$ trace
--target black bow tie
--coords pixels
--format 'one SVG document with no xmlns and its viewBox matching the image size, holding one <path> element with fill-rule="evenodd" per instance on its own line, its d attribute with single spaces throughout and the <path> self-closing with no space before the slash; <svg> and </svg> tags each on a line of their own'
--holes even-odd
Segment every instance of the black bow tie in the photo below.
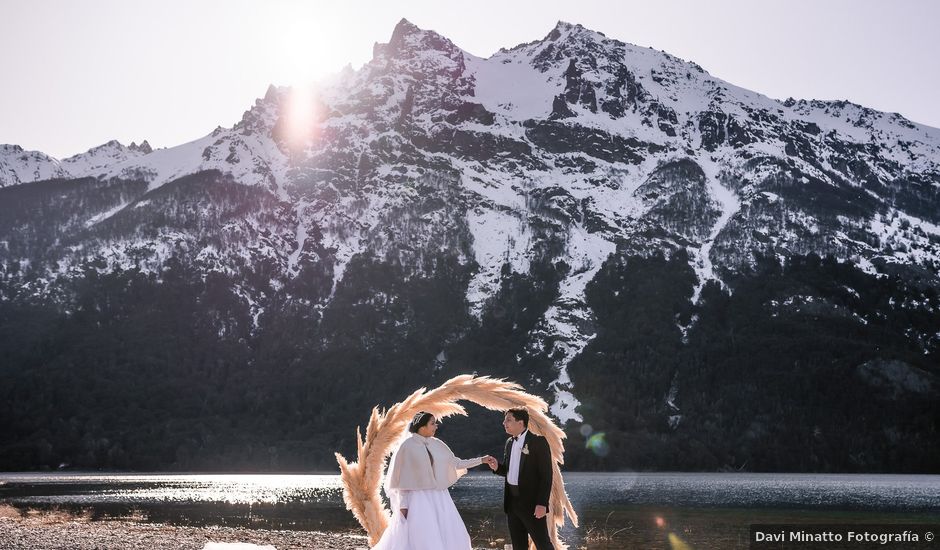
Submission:
<svg viewBox="0 0 940 550">
<path fill-rule="evenodd" d="M 519 436 L 513 436 L 512 439 L 513 442 L 516 442 L 517 441 Z"/>
</svg>

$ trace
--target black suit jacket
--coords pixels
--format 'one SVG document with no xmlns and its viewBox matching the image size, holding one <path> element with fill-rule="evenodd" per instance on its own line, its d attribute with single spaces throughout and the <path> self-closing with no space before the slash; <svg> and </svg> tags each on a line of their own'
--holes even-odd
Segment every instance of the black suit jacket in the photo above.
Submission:
<svg viewBox="0 0 940 550">
<path fill-rule="evenodd" d="M 515 504 L 523 507 L 526 513 L 531 513 L 537 505 L 542 505 L 548 508 L 551 493 L 553 472 L 550 447 L 544 437 L 528 432 L 525 437 L 524 446 L 528 448 L 528 454 L 523 452 L 520 456 L 519 483 L 519 496 L 514 498 Z M 512 438 L 508 438 L 504 448 L 504 458 L 493 473 L 506 477 L 508 473 L 512 442 Z M 510 494 L 508 480 L 504 485 L 504 511 L 510 513 Z"/>
</svg>

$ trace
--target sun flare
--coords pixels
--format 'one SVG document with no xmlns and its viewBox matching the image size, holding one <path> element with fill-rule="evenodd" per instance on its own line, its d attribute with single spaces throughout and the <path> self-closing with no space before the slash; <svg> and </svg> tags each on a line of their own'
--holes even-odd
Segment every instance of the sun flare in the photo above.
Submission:
<svg viewBox="0 0 940 550">
<path fill-rule="evenodd" d="M 319 112 L 317 95 L 315 89 L 312 85 L 301 85 L 292 87 L 288 95 L 285 112 L 286 128 L 286 139 L 292 148 L 305 148 L 315 138 Z"/>
</svg>

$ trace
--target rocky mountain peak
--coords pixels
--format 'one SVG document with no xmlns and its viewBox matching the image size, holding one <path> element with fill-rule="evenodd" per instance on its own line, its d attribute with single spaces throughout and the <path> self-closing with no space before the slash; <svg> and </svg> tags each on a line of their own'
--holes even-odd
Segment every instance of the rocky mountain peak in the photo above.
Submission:
<svg viewBox="0 0 940 550">
<path fill-rule="evenodd" d="M 133 156 L 142 155 L 151 153 L 152 149 L 149 143 L 145 140 L 138 145 L 135 141 L 126 146 L 118 140 L 112 139 L 100 145 L 95 146 L 82 153 L 77 154 L 64 160 L 63 162 L 70 162 L 76 159 L 85 157 L 107 155 L 116 156 L 126 155 L 130 153 L 138 154 Z"/>
<path fill-rule="evenodd" d="M 392 45 L 398 45 L 402 44 L 407 36 L 412 35 L 420 35 L 423 31 L 405 18 L 402 18 L 396 25 L 393 31 L 389 44 Z"/>
<path fill-rule="evenodd" d="M 279 90 L 277 86 L 270 84 L 267 89 L 265 94 L 263 98 L 264 101 L 275 101 L 279 96 Z"/>
<path fill-rule="evenodd" d="M 407 59 L 433 52 L 440 52 L 451 58 L 458 53 L 463 53 L 451 41 L 434 31 L 421 29 L 406 19 L 402 19 L 395 27 L 388 43 L 375 45 L 373 50 L 374 58 L 385 57 L 396 59 Z"/>
<path fill-rule="evenodd" d="M 569 45 L 575 45 L 579 43 L 604 41 L 608 39 L 604 34 L 587 28 L 579 24 L 575 24 L 563 21 L 558 21 L 554 27 L 548 32 L 543 39 L 520 44 L 511 48 L 500 49 L 500 53 L 506 53 L 516 51 L 538 51 L 554 43 L 566 43 Z"/>
<path fill-rule="evenodd" d="M 150 154 L 153 150 L 148 141 L 144 139 L 139 145 L 134 142 L 131 143 L 128 148 L 130 150 L 140 152 L 144 154 Z"/>
<path fill-rule="evenodd" d="M 122 151 L 128 149 L 119 141 L 115 139 L 112 139 L 100 145 L 95 146 L 91 148 L 82 154 L 87 154 L 98 153 L 108 151 L 115 151 L 113 150 Z"/>
<path fill-rule="evenodd" d="M 23 152 L 23 148 L 21 146 L 13 144 L 0 144 L 0 151 L 7 152 L 18 153 Z"/>
<path fill-rule="evenodd" d="M 598 37 L 607 38 L 603 33 L 589 29 L 580 24 L 566 22 L 559 20 L 556 24 L 554 28 L 550 31 L 545 40 L 554 41 L 562 39 L 566 36 L 582 36 L 589 39 L 595 39 Z"/>
</svg>

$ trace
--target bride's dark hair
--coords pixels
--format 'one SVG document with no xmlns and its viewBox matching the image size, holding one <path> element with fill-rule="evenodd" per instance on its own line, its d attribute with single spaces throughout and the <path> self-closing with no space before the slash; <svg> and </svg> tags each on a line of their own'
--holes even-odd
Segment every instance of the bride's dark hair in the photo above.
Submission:
<svg viewBox="0 0 940 550">
<path fill-rule="evenodd" d="M 420 428 L 428 424 L 433 415 L 427 412 L 419 412 L 413 418 L 409 425 L 409 432 L 413 433 L 417 433 Z"/>
</svg>

